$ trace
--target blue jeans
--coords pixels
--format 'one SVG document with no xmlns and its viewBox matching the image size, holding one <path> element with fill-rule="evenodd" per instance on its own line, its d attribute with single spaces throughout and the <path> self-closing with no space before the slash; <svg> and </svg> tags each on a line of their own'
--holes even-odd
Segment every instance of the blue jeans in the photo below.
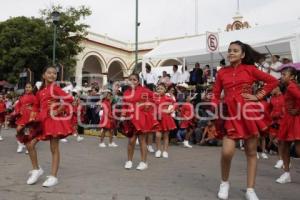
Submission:
<svg viewBox="0 0 300 200">
<path fill-rule="evenodd" d="M 186 130 L 182 128 L 179 128 L 177 132 L 177 139 L 182 142 L 185 138 Z"/>
</svg>

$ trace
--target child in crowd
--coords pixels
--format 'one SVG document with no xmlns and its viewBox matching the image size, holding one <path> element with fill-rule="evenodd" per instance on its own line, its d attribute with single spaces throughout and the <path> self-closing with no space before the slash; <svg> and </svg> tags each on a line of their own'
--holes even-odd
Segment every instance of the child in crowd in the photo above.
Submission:
<svg viewBox="0 0 300 200">
<path fill-rule="evenodd" d="M 166 95 L 166 87 L 164 83 L 159 83 L 156 89 L 157 93 L 157 95 L 155 99 L 154 99 L 157 106 L 158 112 L 158 118 L 160 125 L 160 131 L 156 131 L 156 144 L 157 150 L 155 154 L 155 157 L 160 158 L 162 154 L 163 159 L 164 158 L 168 158 L 169 135 L 169 131 L 176 129 L 176 125 L 174 120 L 171 115 L 174 111 L 174 104 L 175 102 L 170 96 Z M 163 136 L 163 148 L 161 144 L 161 139 Z"/>
<path fill-rule="evenodd" d="M 114 142 L 113 141 L 113 132 L 115 125 L 115 120 L 113 115 L 112 104 L 112 91 L 107 89 L 107 90 L 104 91 L 104 96 L 101 102 L 100 103 L 102 109 L 100 110 L 101 114 L 99 126 L 100 126 L 101 130 L 100 140 L 99 147 L 105 148 L 106 146 L 106 144 L 104 142 L 104 138 L 107 132 L 109 133 L 109 142 L 108 146 L 111 147 L 117 147 L 118 145 Z"/>
<path fill-rule="evenodd" d="M 6 110 L 6 105 L 4 99 L 4 97 L 1 93 L 0 95 L 0 141 L 4 140 L 3 139 L 3 135 L 2 137 L 1 132 L 3 126 L 5 122 Z"/>
<path fill-rule="evenodd" d="M 280 123 L 284 115 L 285 110 L 284 107 L 284 97 L 281 92 L 279 87 L 276 87 L 271 93 L 272 95 L 270 101 L 270 115 L 272 119 L 272 124 L 269 129 L 270 136 L 270 140 L 268 145 L 268 149 L 271 149 L 271 145 L 276 144 L 278 147 L 278 160 L 275 165 L 274 167 L 278 169 L 282 168 L 283 166 L 283 162 L 281 154 L 281 146 L 279 142 L 278 144 L 278 135 L 279 131 Z"/>
<path fill-rule="evenodd" d="M 205 144 L 208 145 L 216 146 L 217 145 L 217 141 L 215 137 L 216 135 L 216 128 L 214 123 L 210 120 L 209 120 L 206 127 L 205 127 L 202 137 L 200 144 L 203 145 Z"/>
<path fill-rule="evenodd" d="M 278 140 L 282 142 L 281 153 L 283 159 L 284 167 L 284 172 L 275 182 L 283 184 L 291 182 L 290 167 L 290 148 L 292 143 L 294 142 L 297 155 L 300 155 L 300 96 L 300 89 L 296 82 L 296 78 L 297 72 L 295 68 L 287 67 L 282 70 L 281 77 L 281 82 L 286 86 L 286 90 L 284 94 L 285 112 L 279 128 Z"/>
</svg>

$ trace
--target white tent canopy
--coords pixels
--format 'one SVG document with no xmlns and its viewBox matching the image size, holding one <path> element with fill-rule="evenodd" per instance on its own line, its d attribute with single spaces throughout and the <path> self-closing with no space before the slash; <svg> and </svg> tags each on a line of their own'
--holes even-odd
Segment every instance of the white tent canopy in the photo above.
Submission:
<svg viewBox="0 0 300 200">
<path fill-rule="evenodd" d="M 225 32 L 219 33 L 219 52 L 214 53 L 214 59 L 219 60 L 226 56 L 228 46 L 230 42 L 239 40 L 250 45 L 262 53 L 269 53 L 282 55 L 283 54 L 291 54 L 294 62 L 300 62 L 300 20 L 294 21 L 277 24 L 261 26 L 257 26 L 252 28 L 229 32 Z M 156 60 L 178 58 L 187 58 L 199 60 L 206 62 L 210 62 L 210 53 L 206 49 L 206 34 L 198 36 L 163 42 L 157 47 L 143 56 L 143 61 L 152 60 Z"/>
</svg>

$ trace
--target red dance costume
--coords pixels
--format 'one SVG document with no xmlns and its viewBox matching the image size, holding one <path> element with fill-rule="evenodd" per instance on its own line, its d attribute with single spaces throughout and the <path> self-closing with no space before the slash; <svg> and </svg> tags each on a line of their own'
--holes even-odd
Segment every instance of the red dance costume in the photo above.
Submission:
<svg viewBox="0 0 300 200">
<path fill-rule="evenodd" d="M 156 118 L 154 100 L 154 93 L 147 88 L 146 88 L 139 85 L 137 87 L 133 89 L 131 88 L 127 89 L 124 93 L 123 98 L 123 112 L 128 119 L 129 116 L 129 120 L 134 127 L 134 132 L 141 133 L 150 133 L 159 130 L 159 123 Z"/>
<path fill-rule="evenodd" d="M 5 121 L 6 109 L 6 105 L 4 101 L 0 101 L 0 124 L 4 123 Z"/>
<path fill-rule="evenodd" d="M 293 81 L 288 85 L 286 92 L 284 93 L 285 111 L 283 118 L 280 124 L 280 127 L 278 137 L 279 140 L 287 141 L 291 141 L 300 140 L 300 89 L 298 85 Z M 292 115 L 287 112 L 291 109 L 295 109 L 299 111 L 296 115 Z"/>
<path fill-rule="evenodd" d="M 38 101 L 35 95 L 31 94 L 23 94 L 25 95 L 21 96 L 19 100 L 15 106 L 15 112 L 18 117 L 16 121 L 16 124 L 20 126 L 25 126 L 28 122 L 33 121 L 37 118 L 36 117 L 38 110 Z"/>
<path fill-rule="evenodd" d="M 103 112 L 102 116 L 101 117 L 100 122 L 99 124 L 100 128 L 111 129 L 115 128 L 115 122 L 114 118 L 112 114 L 112 107 L 110 99 L 104 98 L 101 103 L 102 104 Z"/>
<path fill-rule="evenodd" d="M 193 104 L 189 103 L 190 102 L 185 102 L 185 103 L 178 105 L 177 106 L 179 110 L 179 117 L 181 118 L 180 120 L 179 127 L 184 129 L 188 128 L 192 128 L 194 124 L 193 122 L 194 118 L 194 109 Z"/>
<path fill-rule="evenodd" d="M 31 94 L 23 94 L 25 95 L 21 96 L 15 106 L 14 114 L 17 118 L 16 122 L 16 125 L 25 127 L 27 124 L 36 120 L 38 112 L 38 100 L 35 95 Z M 30 129 L 27 131 L 16 135 L 17 140 L 20 142 L 25 144 L 31 141 L 32 139 L 37 137 L 38 133 L 38 132 L 34 130 L 38 128 L 37 127 L 35 123 L 34 125 L 27 127 Z"/>
<path fill-rule="evenodd" d="M 48 140 L 52 138 L 59 138 L 59 139 L 67 137 L 73 133 L 72 120 L 72 116 L 70 113 L 62 112 L 55 116 L 51 116 L 51 109 L 56 111 L 60 104 L 64 102 L 66 108 L 68 103 L 71 108 L 72 105 L 73 97 L 65 92 L 59 87 L 55 84 L 51 84 L 38 91 L 37 96 L 39 103 L 39 110 L 38 119 L 41 123 L 42 133 L 38 138 L 40 140 Z M 69 109 L 64 109 L 67 110 Z"/>
<path fill-rule="evenodd" d="M 248 102 L 252 104 L 245 104 L 247 103 L 241 95 L 243 93 L 252 94 L 252 85 L 257 81 L 263 81 L 265 84 L 261 92 L 265 94 L 270 92 L 278 85 L 278 81 L 273 77 L 259 70 L 253 65 L 248 65 L 240 64 L 239 66 L 235 67 L 230 66 L 222 68 L 218 73 L 215 85 L 214 85 L 212 102 L 218 105 L 221 101 L 220 97 L 223 89 L 225 94 L 224 100 L 227 110 L 227 114 L 230 119 L 226 119 L 224 124 L 227 136 L 232 139 L 245 139 L 249 138 L 253 136 L 258 136 L 260 131 L 266 130 L 270 124 L 267 123 L 264 117 L 260 120 L 262 114 L 264 114 L 257 110 L 263 108 L 263 105 L 253 102 Z M 245 109 L 249 111 L 245 112 Z M 244 112 L 246 114 L 244 117 Z"/>
<path fill-rule="evenodd" d="M 280 123 L 284 115 L 285 110 L 284 107 L 284 96 L 280 94 L 281 95 L 276 96 L 272 96 L 270 102 L 270 115 L 272 119 L 272 124 L 270 128 L 269 132 L 272 136 L 277 137 L 278 135 L 278 134 Z"/>
<path fill-rule="evenodd" d="M 160 131 L 165 132 L 176 129 L 177 128 L 174 120 L 170 113 L 167 113 L 169 106 L 174 106 L 175 101 L 174 101 L 172 97 L 165 95 L 161 96 L 156 96 L 154 99 L 158 109 L 158 118 L 160 125 Z"/>
</svg>

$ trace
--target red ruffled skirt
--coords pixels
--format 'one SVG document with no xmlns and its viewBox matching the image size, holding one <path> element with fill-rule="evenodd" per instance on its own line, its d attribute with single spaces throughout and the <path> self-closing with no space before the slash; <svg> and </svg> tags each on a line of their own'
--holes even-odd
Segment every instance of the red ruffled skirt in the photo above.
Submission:
<svg viewBox="0 0 300 200">
<path fill-rule="evenodd" d="M 24 128 L 23 133 L 24 134 L 17 134 L 16 137 L 18 141 L 24 144 L 25 144 L 31 141 L 35 138 L 38 138 L 40 134 L 41 136 L 42 131 L 41 126 L 39 122 L 31 122 L 28 126 Z"/>
<path fill-rule="evenodd" d="M 103 115 L 100 120 L 99 127 L 100 125 L 100 128 L 110 129 L 114 129 L 115 127 L 115 121 L 114 119 L 110 119 L 110 118 L 104 115 Z"/>
<path fill-rule="evenodd" d="M 37 112 L 35 112 L 31 110 L 24 110 L 18 118 L 17 116 L 16 124 L 22 126 L 24 126 L 31 121 L 35 121 L 37 116 Z"/>
<path fill-rule="evenodd" d="M 265 132 L 271 124 L 271 120 L 264 110 L 260 112 L 258 111 L 264 108 L 264 105 L 260 104 L 251 103 L 244 107 L 244 103 L 241 103 L 240 110 L 238 110 L 238 101 L 235 100 L 237 99 L 233 99 L 225 105 L 220 112 L 224 114 L 222 115 L 227 118 L 218 120 L 217 133 L 223 133 L 223 135 L 217 137 L 219 138 L 225 135 L 229 138 L 234 139 L 247 139 L 253 137 L 258 137 L 261 132 Z M 218 126 L 223 124 L 224 130 L 219 130 L 223 128 L 223 127 Z M 247 112 L 242 109 L 246 109 L 249 111 Z M 220 121 L 224 119 L 224 123 Z M 225 130 L 225 134 L 224 131 Z"/>
<path fill-rule="evenodd" d="M 187 128 L 192 128 L 194 125 L 193 120 L 182 120 L 182 122 L 181 120 L 179 124 L 180 128 L 186 129 Z"/>
<path fill-rule="evenodd" d="M 174 120 L 170 114 L 168 114 L 162 113 L 161 120 L 159 120 L 159 130 L 163 132 L 165 132 L 173 130 L 177 128 L 176 124 Z"/>
<path fill-rule="evenodd" d="M 281 119 L 280 126 L 278 135 L 278 139 L 284 141 L 293 141 L 300 140 L 300 115 L 295 116 L 289 115 L 291 114 L 286 113 L 282 120 Z"/>
<path fill-rule="evenodd" d="M 43 119 L 40 123 L 41 128 L 42 132 L 38 137 L 39 140 L 48 140 L 52 138 L 56 138 L 61 139 L 66 137 L 72 134 L 74 130 L 73 129 L 72 116 L 63 116 L 55 117 L 55 118 L 48 115 L 48 116 L 44 118 L 42 116 L 40 119 L 42 118 Z"/>
<path fill-rule="evenodd" d="M 154 113 L 153 109 L 142 108 L 138 108 L 137 111 L 131 114 L 131 118 L 130 121 L 133 125 L 135 129 L 135 132 L 139 134 L 150 133 L 154 132 L 159 130 L 159 123 L 154 115 Z"/>
</svg>

